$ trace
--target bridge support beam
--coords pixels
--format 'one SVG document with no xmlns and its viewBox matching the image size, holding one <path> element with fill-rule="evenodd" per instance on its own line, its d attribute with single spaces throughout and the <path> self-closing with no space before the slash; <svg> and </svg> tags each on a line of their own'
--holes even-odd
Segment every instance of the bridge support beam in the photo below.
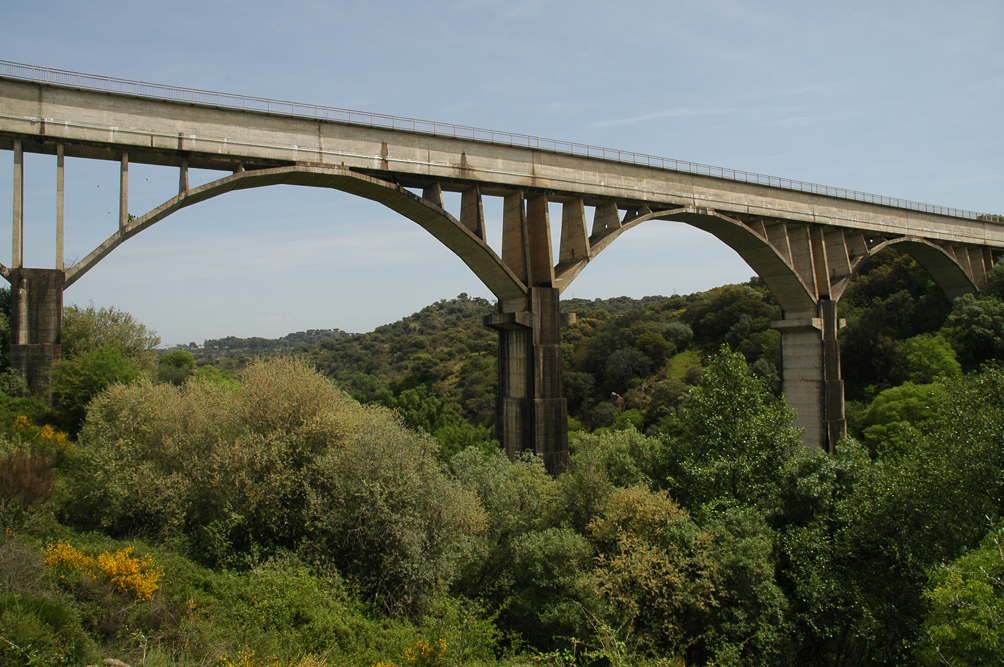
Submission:
<svg viewBox="0 0 1004 667">
<path fill-rule="evenodd" d="M 565 469 L 568 459 L 567 434 L 567 402 L 563 396 L 561 375 L 562 363 L 560 332 L 564 319 L 559 307 L 559 289 L 533 286 L 528 297 L 529 309 L 518 312 L 500 312 L 485 318 L 485 325 L 499 332 L 498 363 L 498 393 L 496 405 L 496 438 L 511 459 L 527 448 L 542 458 L 549 472 L 556 475 Z"/>
<path fill-rule="evenodd" d="M 61 357 L 61 320 L 63 305 L 63 271 L 51 269 L 33 269 L 17 268 L 10 271 L 12 320 L 11 325 L 11 367 L 18 371 L 32 393 L 43 396 L 47 394 L 49 385 L 48 373 L 53 363 Z"/>
<path fill-rule="evenodd" d="M 781 333 L 782 375 L 783 391 L 789 406 L 797 412 L 795 425 L 804 428 L 803 442 L 808 449 L 821 448 L 832 453 L 837 442 L 846 436 L 846 422 L 844 408 L 844 388 L 840 373 L 839 342 L 836 335 L 842 323 L 837 316 L 837 302 L 827 299 L 820 299 L 816 312 L 785 313 L 785 319 L 771 323 Z"/>
</svg>

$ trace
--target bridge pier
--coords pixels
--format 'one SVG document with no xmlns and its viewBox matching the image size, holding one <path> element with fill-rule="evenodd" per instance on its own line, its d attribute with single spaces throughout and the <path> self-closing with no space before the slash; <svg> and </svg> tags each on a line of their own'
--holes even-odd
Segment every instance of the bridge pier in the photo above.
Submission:
<svg viewBox="0 0 1004 667">
<path fill-rule="evenodd" d="M 785 312 L 782 320 L 773 322 L 771 326 L 781 333 L 781 363 L 782 388 L 789 406 L 796 411 L 795 425 L 804 428 L 803 442 L 809 449 L 820 448 L 832 453 L 837 442 L 846 436 L 846 423 L 844 407 L 844 386 L 840 374 L 839 342 L 836 335 L 842 323 L 837 316 L 837 302 L 827 299 L 820 299 L 816 311 Z"/>
<path fill-rule="evenodd" d="M 63 305 L 63 271 L 52 269 L 37 269 L 15 268 L 10 271 L 11 293 L 11 367 L 17 370 L 26 382 L 31 393 L 43 396 L 47 395 L 49 384 L 48 373 L 53 363 L 61 358 L 61 320 Z"/>
<path fill-rule="evenodd" d="M 496 406 L 496 436 L 504 450 L 511 459 L 528 448 L 542 458 L 549 472 L 558 475 L 567 465 L 568 457 L 567 436 L 567 401 L 562 395 L 562 357 L 560 331 L 565 316 L 560 312 L 558 288 L 531 287 L 528 295 L 529 309 L 517 312 L 501 312 L 485 317 L 485 325 L 498 331 L 498 392 Z"/>
</svg>

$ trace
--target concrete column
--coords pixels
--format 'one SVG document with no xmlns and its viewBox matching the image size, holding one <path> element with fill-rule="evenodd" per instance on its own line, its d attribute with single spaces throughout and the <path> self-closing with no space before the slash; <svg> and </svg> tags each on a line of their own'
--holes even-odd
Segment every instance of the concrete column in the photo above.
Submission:
<svg viewBox="0 0 1004 667">
<path fill-rule="evenodd" d="M 57 175 L 56 198 L 56 252 L 55 269 L 62 272 L 64 268 L 64 146 L 61 144 L 57 146 Z"/>
<path fill-rule="evenodd" d="M 562 397 L 560 329 L 565 319 L 560 312 L 558 289 L 535 287 L 530 289 L 528 310 L 508 313 L 502 312 L 486 317 L 484 324 L 499 331 L 498 366 L 499 385 L 496 408 L 496 435 L 502 447 L 511 459 L 524 449 L 530 449 L 543 459 L 549 472 L 558 475 L 567 465 L 567 401 Z"/>
<path fill-rule="evenodd" d="M 11 268 L 20 268 L 23 263 L 23 217 L 24 183 L 23 154 L 21 140 L 14 140 L 13 190 L 13 213 L 12 236 L 12 255 Z"/>
<path fill-rule="evenodd" d="M 180 168 L 179 183 L 179 194 L 183 194 L 189 190 L 189 167 L 188 158 L 184 157 Z"/>
<path fill-rule="evenodd" d="M 119 222 L 120 230 L 125 228 L 128 223 L 128 171 L 129 165 L 127 153 L 122 153 L 121 157 L 120 180 L 120 193 Z"/>
<path fill-rule="evenodd" d="M 480 188 L 476 186 L 462 192 L 460 222 L 468 229 L 483 241 L 486 241 L 486 232 L 484 219 L 483 204 Z"/>
<path fill-rule="evenodd" d="M 12 291 L 11 356 L 11 367 L 17 370 L 25 380 L 31 392 L 35 394 L 45 395 L 48 390 L 48 372 L 53 362 L 61 357 L 60 333 L 63 302 L 63 271 L 48 269 L 33 269 L 17 268 L 10 272 Z"/>
<path fill-rule="evenodd" d="M 839 319 L 837 302 L 825 299 L 820 301 L 819 306 L 823 327 L 823 346 L 824 418 L 826 426 L 827 450 L 833 453 L 837 442 L 847 436 L 847 428 L 845 412 L 845 404 L 844 383 L 841 377 L 838 331 L 844 325 L 844 321 Z"/>
<path fill-rule="evenodd" d="M 795 425 L 804 428 L 803 442 L 810 450 L 819 447 L 832 453 L 837 442 L 846 435 L 843 383 L 840 377 L 838 330 L 842 323 L 837 317 L 837 302 L 821 298 L 817 310 L 783 314 L 785 319 L 771 323 L 781 334 L 782 367 L 781 371 L 783 392 L 789 406 L 796 411 Z"/>
</svg>

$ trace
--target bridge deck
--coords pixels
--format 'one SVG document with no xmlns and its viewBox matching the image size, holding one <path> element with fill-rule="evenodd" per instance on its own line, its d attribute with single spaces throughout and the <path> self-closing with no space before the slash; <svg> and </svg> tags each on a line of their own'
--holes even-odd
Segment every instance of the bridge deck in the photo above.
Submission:
<svg viewBox="0 0 1004 667">
<path fill-rule="evenodd" d="M 397 129 L 392 117 L 372 116 L 367 124 L 353 123 L 351 116 L 338 120 L 307 118 L 290 103 L 288 111 L 229 108 L 211 100 L 172 101 L 144 95 L 140 88 L 130 94 L 33 82 L 0 76 L 0 149 L 11 149 L 16 138 L 27 152 L 55 153 L 57 144 L 63 144 L 66 156 L 118 160 L 127 151 L 130 162 L 180 166 L 185 158 L 192 168 L 235 170 L 303 164 L 343 166 L 414 188 L 437 182 L 445 189 L 459 191 L 478 184 L 485 195 L 503 195 L 516 189 L 544 193 L 553 201 L 582 197 L 589 206 L 615 200 L 620 208 L 645 205 L 656 211 L 685 207 L 803 222 L 835 225 L 885 236 L 916 236 L 936 241 L 1004 247 L 1004 224 L 971 212 L 903 201 L 792 181 L 613 151 L 606 157 L 573 154 L 576 145 L 568 144 L 569 152 L 561 152 L 559 143 L 523 136 L 498 133 L 504 139 L 519 136 L 529 145 L 502 145 L 496 137 L 477 137 L 477 129 L 433 124 L 424 131 L 413 121 L 410 129 Z M 448 136 L 448 127 L 470 133 L 470 137 Z M 372 119 L 391 119 L 383 128 Z M 582 148 L 591 155 L 601 149 Z"/>
</svg>

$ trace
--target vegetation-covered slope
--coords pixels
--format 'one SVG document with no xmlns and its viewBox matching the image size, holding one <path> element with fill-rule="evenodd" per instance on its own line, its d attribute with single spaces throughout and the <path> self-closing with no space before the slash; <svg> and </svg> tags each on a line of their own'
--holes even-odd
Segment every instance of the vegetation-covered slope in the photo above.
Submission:
<svg viewBox="0 0 1004 667">
<path fill-rule="evenodd" d="M 652 665 L 807 665 L 1000 664 L 1004 517 L 1004 370 L 1004 271 L 994 270 L 982 295 L 940 303 L 928 277 L 906 258 L 890 253 L 873 261 L 847 294 L 844 368 L 853 363 L 852 435 L 833 455 L 805 451 L 777 385 L 776 305 L 758 281 L 687 296 L 566 303 L 580 321 L 564 332 L 566 391 L 573 411 L 570 468 L 553 479 L 532 454 L 510 461 L 499 452 L 477 401 L 493 399 L 494 334 L 480 325 L 491 304 L 465 297 L 439 302 L 400 323 L 247 364 L 235 375 L 203 365 L 183 349 L 152 358 L 155 335 L 118 310 L 68 310 L 69 346 L 53 377 L 64 403 L 58 411 L 18 393 L 12 380 L 0 397 L 0 665 L 87 665 L 109 657 L 135 665 Z"/>
</svg>

